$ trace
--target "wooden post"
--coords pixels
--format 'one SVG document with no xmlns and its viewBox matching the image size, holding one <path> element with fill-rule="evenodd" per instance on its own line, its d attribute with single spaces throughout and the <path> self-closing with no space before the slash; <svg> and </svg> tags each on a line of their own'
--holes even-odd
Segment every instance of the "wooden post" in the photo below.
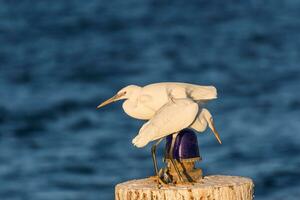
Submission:
<svg viewBox="0 0 300 200">
<path fill-rule="evenodd" d="M 207 176 L 200 180 L 196 183 L 187 185 L 165 186 L 158 188 L 157 184 L 153 178 L 149 178 L 129 181 L 116 185 L 115 190 L 115 199 L 118 200 L 186 200 L 253 200 L 253 189 L 254 185 L 251 179 L 243 177 L 233 176 L 223 176 L 219 175 L 217 176 Z"/>
</svg>

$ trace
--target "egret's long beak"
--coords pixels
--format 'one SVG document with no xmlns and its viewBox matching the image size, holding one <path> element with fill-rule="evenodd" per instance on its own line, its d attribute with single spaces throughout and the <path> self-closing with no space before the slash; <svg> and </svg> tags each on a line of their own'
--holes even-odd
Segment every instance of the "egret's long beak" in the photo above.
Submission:
<svg viewBox="0 0 300 200">
<path fill-rule="evenodd" d="M 210 127 L 216 138 L 221 145 L 222 143 L 222 142 L 218 133 L 214 125 L 212 117 L 210 120 L 210 124 L 211 126 Z"/>
<path fill-rule="evenodd" d="M 98 105 L 96 109 L 98 109 L 109 104 L 118 100 L 120 100 L 121 97 L 125 95 L 125 92 L 122 93 L 118 94 L 117 94 L 114 96 L 110 98 Z"/>
</svg>

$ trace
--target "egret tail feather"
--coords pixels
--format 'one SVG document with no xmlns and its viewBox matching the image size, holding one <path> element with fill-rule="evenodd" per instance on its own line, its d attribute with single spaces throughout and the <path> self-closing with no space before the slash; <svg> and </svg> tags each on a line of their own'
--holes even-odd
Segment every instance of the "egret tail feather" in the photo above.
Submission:
<svg viewBox="0 0 300 200">
<path fill-rule="evenodd" d="M 134 145 L 139 148 L 141 148 L 145 146 L 149 143 L 149 140 L 144 139 L 146 138 L 140 137 L 139 136 L 139 135 L 135 137 L 132 141 L 133 145 Z"/>
</svg>

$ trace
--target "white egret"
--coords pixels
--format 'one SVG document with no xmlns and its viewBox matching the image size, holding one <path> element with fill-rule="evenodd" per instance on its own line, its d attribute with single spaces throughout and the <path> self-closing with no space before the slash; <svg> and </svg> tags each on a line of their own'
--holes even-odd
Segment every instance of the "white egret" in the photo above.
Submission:
<svg viewBox="0 0 300 200">
<path fill-rule="evenodd" d="M 179 131 L 185 128 L 191 128 L 199 132 L 203 132 L 208 125 L 219 142 L 220 144 L 221 142 L 219 135 L 214 126 L 212 117 L 209 111 L 202 107 L 202 103 L 217 98 L 217 92 L 215 87 L 211 86 L 203 86 L 185 83 L 166 82 L 152 84 L 142 87 L 134 85 L 130 85 L 120 90 L 116 95 L 100 104 L 97 109 L 102 107 L 108 104 L 119 100 L 126 99 L 126 100 L 123 104 L 124 111 L 130 116 L 137 119 L 148 120 L 141 128 L 137 136 L 131 141 L 135 146 L 140 148 L 145 146 L 152 141 L 158 140 L 152 147 L 152 156 L 156 173 L 158 176 L 158 171 L 155 152 L 156 147 L 161 140 L 168 135 L 173 135 L 173 139 L 170 152 L 170 158 L 179 176 L 181 176 L 174 162 L 172 153 L 175 139 Z"/>
</svg>

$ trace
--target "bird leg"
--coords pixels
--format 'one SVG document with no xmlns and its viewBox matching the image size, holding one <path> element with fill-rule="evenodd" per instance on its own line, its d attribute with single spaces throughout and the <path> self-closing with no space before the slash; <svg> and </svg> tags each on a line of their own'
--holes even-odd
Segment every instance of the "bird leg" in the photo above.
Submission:
<svg viewBox="0 0 300 200">
<path fill-rule="evenodd" d="M 156 148 L 159 143 L 164 139 L 162 138 L 160 139 L 156 142 L 156 143 L 152 145 L 151 150 L 152 158 L 154 166 L 156 177 L 157 175 L 157 180 L 159 184 L 166 185 L 166 183 L 160 178 L 158 168 L 156 157 Z"/>
<path fill-rule="evenodd" d="M 156 148 L 159 143 L 164 139 L 162 138 L 160 139 L 156 142 L 156 143 L 152 145 L 151 150 L 152 158 L 154 166 L 156 176 L 157 174 L 158 176 L 158 167 L 156 157 Z"/>
<path fill-rule="evenodd" d="M 172 135 L 172 139 L 171 146 L 169 152 L 169 158 L 178 176 L 180 181 L 183 182 L 184 182 L 183 178 L 174 160 L 173 156 L 173 152 L 176 139 L 176 138 L 178 134 L 178 132 Z"/>
</svg>

